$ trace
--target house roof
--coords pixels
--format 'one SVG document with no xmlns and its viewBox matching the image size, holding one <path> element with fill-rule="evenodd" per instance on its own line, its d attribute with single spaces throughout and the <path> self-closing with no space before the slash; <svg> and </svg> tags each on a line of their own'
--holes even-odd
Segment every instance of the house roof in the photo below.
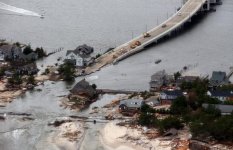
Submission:
<svg viewBox="0 0 233 150">
<path fill-rule="evenodd" d="M 141 108 L 141 107 L 144 103 L 144 101 L 140 99 L 127 99 L 129 100 L 124 100 L 120 101 L 120 105 L 125 105 L 129 108 Z"/>
<path fill-rule="evenodd" d="M 210 80 L 213 81 L 215 81 L 219 83 L 222 82 L 226 80 L 226 72 L 217 71 L 213 71 L 212 76 Z"/>
<path fill-rule="evenodd" d="M 9 44 L 5 45 L 2 45 L 0 48 L 0 50 L 5 51 L 10 51 L 13 47 L 13 45 Z"/>
<path fill-rule="evenodd" d="M 79 51 L 75 50 L 67 50 L 66 55 L 67 56 L 71 53 L 73 53 L 77 56 L 79 56 L 83 58 L 87 58 L 90 57 L 90 56 L 84 53 L 82 55 Z"/>
<path fill-rule="evenodd" d="M 233 105 L 228 105 L 214 104 L 202 104 L 202 107 L 206 108 L 210 105 L 214 106 L 222 112 L 220 113 L 226 113 L 224 114 L 228 113 L 232 113 L 233 111 Z"/>
<path fill-rule="evenodd" d="M 147 99 L 146 98 L 146 102 L 145 100 L 146 104 L 150 104 L 155 105 L 160 103 L 157 99 L 157 97 L 155 96 L 153 96 L 151 97 Z"/>
<path fill-rule="evenodd" d="M 170 96 L 175 96 L 180 97 L 178 96 L 183 96 L 183 92 L 180 90 L 168 90 L 161 92 L 163 93 Z"/>
<path fill-rule="evenodd" d="M 81 53 L 85 53 L 85 55 L 89 55 L 90 54 L 94 51 L 93 47 L 88 46 L 85 44 L 79 46 L 74 50 L 76 51 L 81 54 Z"/>
<path fill-rule="evenodd" d="M 222 91 L 216 90 L 218 91 L 209 91 L 211 95 L 211 96 L 218 97 L 233 97 L 233 91 Z"/>
<path fill-rule="evenodd" d="M 84 79 L 80 81 L 71 89 L 71 93 L 75 94 L 79 94 L 81 92 L 87 93 L 89 96 L 93 96 L 95 93 L 95 89 Z"/>
<path fill-rule="evenodd" d="M 73 54 L 78 55 L 78 53 L 73 50 L 67 50 L 66 55 L 67 56 L 71 53 L 75 53 Z"/>
</svg>

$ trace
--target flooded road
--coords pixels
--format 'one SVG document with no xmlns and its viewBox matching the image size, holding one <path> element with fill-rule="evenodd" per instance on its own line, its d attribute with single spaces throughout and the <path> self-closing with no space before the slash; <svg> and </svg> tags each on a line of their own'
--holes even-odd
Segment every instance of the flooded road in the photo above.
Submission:
<svg viewBox="0 0 233 150">
<path fill-rule="evenodd" d="M 116 97 L 116 95 L 104 95 L 99 97 L 99 100 L 94 103 L 89 107 L 83 111 L 79 113 L 65 109 L 59 106 L 61 97 L 67 94 L 69 89 L 72 85 L 65 84 L 64 82 L 60 82 L 54 83 L 49 81 L 45 82 L 44 86 L 38 86 L 35 90 L 27 92 L 26 94 L 19 98 L 18 98 L 4 108 L 0 108 L 0 113 L 10 113 L 8 112 L 32 114 L 29 117 L 36 120 L 22 120 L 26 116 L 16 115 L 6 115 L 6 121 L 0 121 L 0 146 L 1 150 L 55 150 L 58 148 L 52 143 L 48 143 L 48 138 L 50 134 L 54 129 L 47 124 L 59 118 L 67 117 L 71 115 L 76 115 L 88 117 L 93 107 L 101 107 L 108 103 Z M 105 125 L 103 124 L 94 124 L 91 122 L 84 125 L 89 128 L 86 130 L 86 134 L 81 145 L 80 150 L 91 150 L 97 148 L 93 145 L 100 145 L 99 146 L 98 150 L 103 149 L 99 140 L 99 133 L 100 129 Z M 93 144 L 87 144 L 91 140 Z M 98 116 L 94 116 L 94 117 L 102 118 Z M 39 88 L 42 91 L 38 91 Z"/>
</svg>

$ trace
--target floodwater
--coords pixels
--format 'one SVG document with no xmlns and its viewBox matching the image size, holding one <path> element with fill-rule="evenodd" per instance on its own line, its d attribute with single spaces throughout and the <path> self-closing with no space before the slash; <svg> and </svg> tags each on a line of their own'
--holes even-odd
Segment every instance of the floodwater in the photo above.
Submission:
<svg viewBox="0 0 233 150">
<path fill-rule="evenodd" d="M 65 49 L 73 49 L 77 46 L 85 43 L 94 47 L 96 53 L 101 53 L 110 47 L 115 47 L 146 31 L 160 23 L 173 13 L 181 4 L 181 0 L 89 0 L 23 0 L 1 0 L 0 5 L 0 39 L 5 39 L 30 44 L 34 47 L 43 46 L 49 53 L 62 46 Z M 134 90 L 148 90 L 150 77 L 155 72 L 164 69 L 169 73 L 181 70 L 185 66 L 189 66 L 188 74 L 196 74 L 205 76 L 215 70 L 220 70 L 229 72 L 229 67 L 233 65 L 233 33 L 232 29 L 233 21 L 233 4 L 232 0 L 223 0 L 223 5 L 216 7 L 216 12 L 210 13 L 187 31 L 176 37 L 160 44 L 152 47 L 119 63 L 118 65 L 105 67 L 100 71 L 88 76 L 86 79 L 92 83 L 96 83 L 99 88 L 121 89 Z M 52 130 L 46 125 L 55 118 L 67 116 L 75 113 L 64 109 L 59 106 L 59 96 L 67 94 L 72 85 L 68 85 L 63 82 L 58 82 L 54 84 L 51 82 L 46 82 L 44 86 L 39 87 L 42 91 L 27 92 L 25 95 L 15 100 L 5 108 L 0 108 L 0 112 L 24 112 L 31 113 L 35 120 L 27 122 L 22 122 L 16 117 L 8 116 L 7 120 L 0 123 L 0 149 L 7 150 L 16 150 L 51 149 L 44 139 Z M 102 127 L 101 125 L 95 126 L 92 124 L 86 124 L 90 128 L 87 132 L 81 149 L 91 150 L 104 149 L 98 138 L 99 131 Z M 65 55 L 65 50 L 49 57 L 38 63 L 48 65 L 56 63 L 57 58 Z M 45 15 L 44 19 L 26 14 L 22 9 L 33 14 Z M 101 97 L 101 105 L 113 97 Z M 163 61 L 158 64 L 153 63 L 157 58 Z M 90 141 L 97 146 L 92 148 Z M 2 131 L 12 131 L 3 134 Z M 85 115 L 85 112 L 79 115 Z M 76 81 L 82 80 L 77 78 Z"/>
</svg>

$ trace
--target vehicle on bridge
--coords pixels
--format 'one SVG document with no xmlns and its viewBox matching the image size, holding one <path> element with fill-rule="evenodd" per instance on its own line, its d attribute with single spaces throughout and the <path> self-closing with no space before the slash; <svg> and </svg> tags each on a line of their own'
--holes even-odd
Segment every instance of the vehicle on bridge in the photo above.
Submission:
<svg viewBox="0 0 233 150">
<path fill-rule="evenodd" d="M 131 44 L 130 47 L 132 49 L 136 48 L 135 44 Z"/>
<path fill-rule="evenodd" d="M 162 27 L 163 28 L 167 27 L 167 25 L 165 24 L 163 24 Z"/>
<path fill-rule="evenodd" d="M 141 42 L 139 41 L 135 41 L 134 45 L 139 46 L 141 45 Z"/>
<path fill-rule="evenodd" d="M 146 33 L 143 33 L 143 37 L 146 38 L 151 36 L 148 32 L 144 32 Z"/>
</svg>

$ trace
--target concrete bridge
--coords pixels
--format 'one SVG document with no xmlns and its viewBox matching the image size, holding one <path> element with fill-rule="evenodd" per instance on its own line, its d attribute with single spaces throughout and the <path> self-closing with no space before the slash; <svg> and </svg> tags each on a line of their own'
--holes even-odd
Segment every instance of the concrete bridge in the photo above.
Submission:
<svg viewBox="0 0 233 150">
<path fill-rule="evenodd" d="M 145 33 L 118 47 L 106 53 L 97 59 L 97 63 L 92 66 L 86 68 L 86 73 L 89 74 L 98 70 L 104 66 L 112 63 L 114 64 L 128 57 L 145 49 L 145 47 L 153 43 L 155 43 L 162 38 L 181 28 L 183 24 L 187 23 L 185 22 L 190 22 L 192 17 L 199 11 L 206 11 L 210 10 L 210 4 L 214 4 L 219 2 L 219 0 L 183 0 L 184 2 L 183 6 L 172 16 L 167 20 L 161 24 L 156 27 Z"/>
</svg>

